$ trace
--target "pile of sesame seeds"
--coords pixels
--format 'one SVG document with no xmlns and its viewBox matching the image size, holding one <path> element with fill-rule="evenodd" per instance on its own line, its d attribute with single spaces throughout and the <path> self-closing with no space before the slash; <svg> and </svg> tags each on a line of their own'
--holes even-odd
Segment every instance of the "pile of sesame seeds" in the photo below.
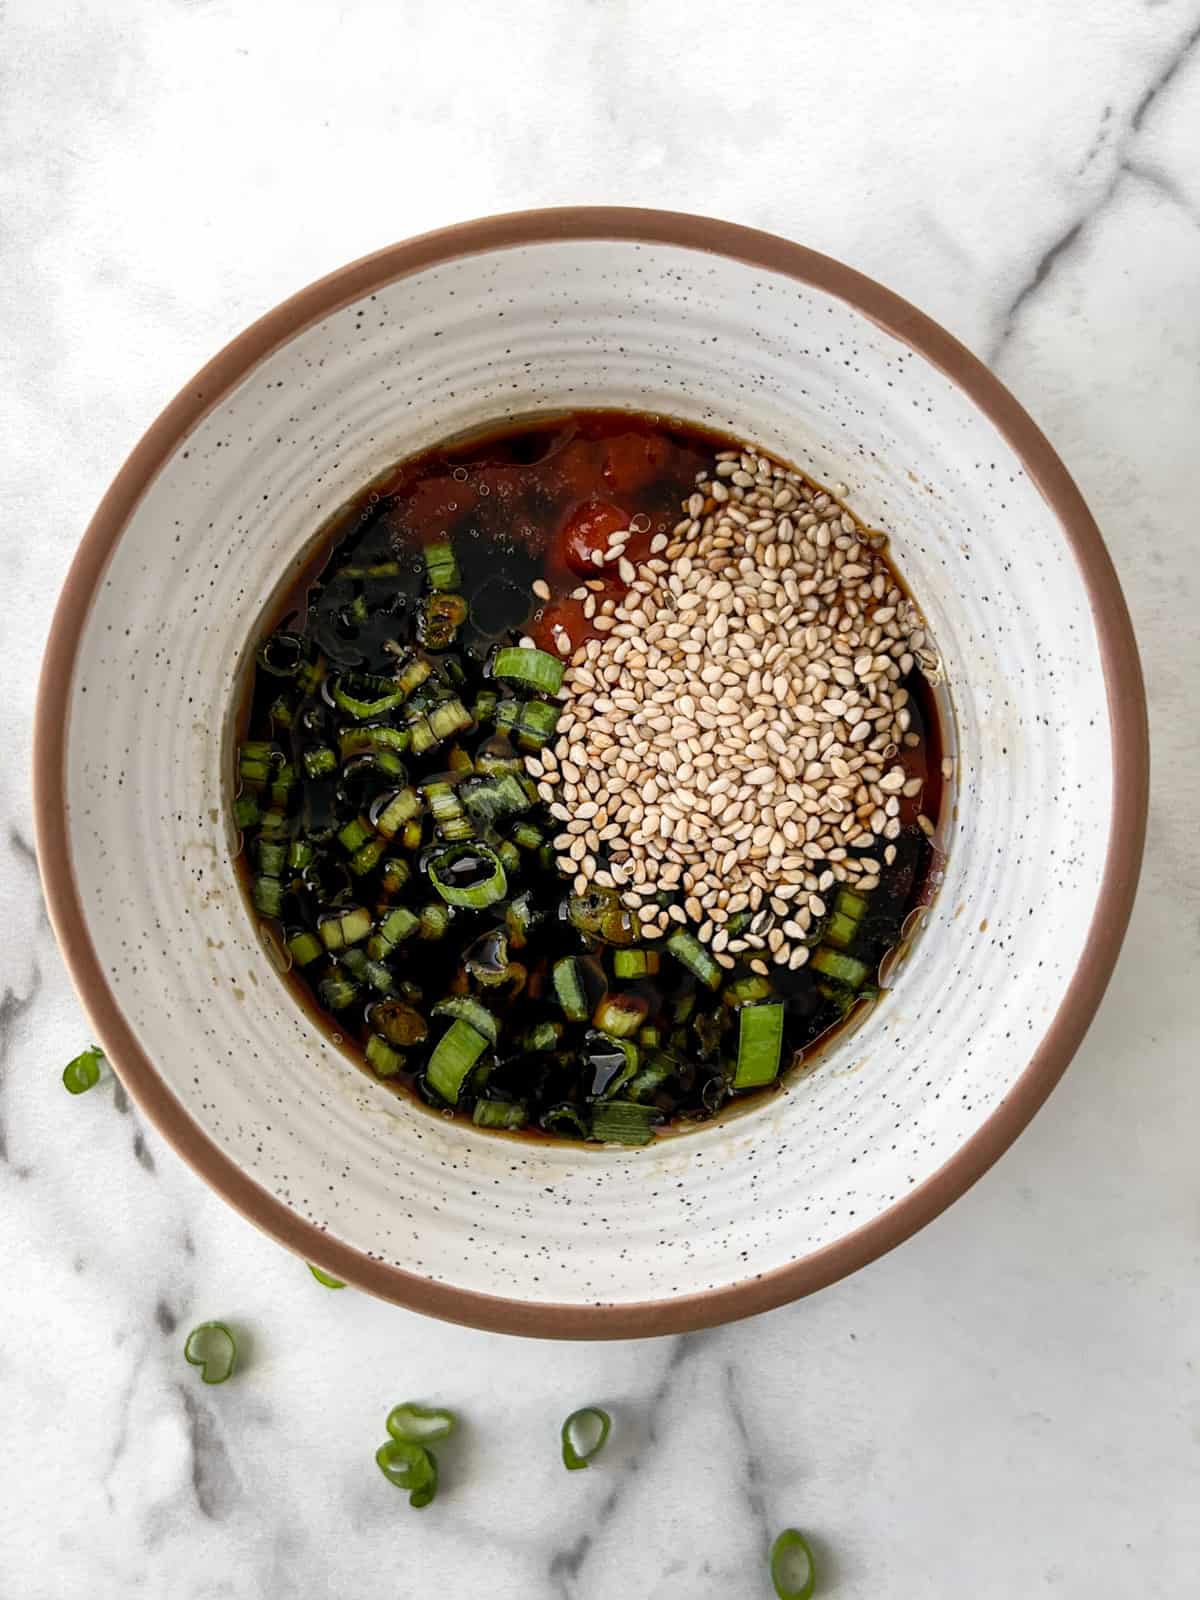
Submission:
<svg viewBox="0 0 1200 1600">
<path fill-rule="evenodd" d="M 682 925 L 691 928 L 726 968 L 742 959 L 765 975 L 769 961 L 796 969 L 808 959 L 810 932 L 827 911 L 826 895 L 838 882 L 869 893 L 895 858 L 903 798 L 921 790 L 898 759 L 902 745 L 918 743 L 903 680 L 916 664 L 932 677 L 938 664 L 915 609 L 880 554 L 882 536 L 869 534 L 837 500 L 793 470 L 757 452 L 723 451 L 697 482 L 672 533 L 656 535 L 645 560 L 636 565 L 624 554 L 630 533 L 615 533 L 596 565 L 614 565 L 628 590 L 617 600 L 598 576 L 575 591 L 596 634 L 570 656 L 555 744 L 527 763 L 562 830 L 553 841 L 558 861 L 579 894 L 594 886 L 615 890 L 651 939 Z"/>
</svg>

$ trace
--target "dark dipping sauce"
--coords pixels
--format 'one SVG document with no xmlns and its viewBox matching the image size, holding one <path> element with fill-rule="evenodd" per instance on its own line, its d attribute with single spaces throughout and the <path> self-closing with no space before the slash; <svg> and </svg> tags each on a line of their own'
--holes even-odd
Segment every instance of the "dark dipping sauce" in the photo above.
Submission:
<svg viewBox="0 0 1200 1600">
<path fill-rule="evenodd" d="M 718 451 L 741 448 L 736 441 L 669 419 L 623 412 L 585 412 L 506 427 L 412 457 L 359 494 L 326 528 L 318 557 L 264 632 L 243 710 L 237 805 L 248 896 L 281 947 L 293 950 L 288 980 L 341 1044 L 357 1043 L 360 1066 L 391 1086 L 486 1126 L 570 1138 L 645 1143 L 658 1131 L 684 1128 L 768 1093 L 879 996 L 874 976 L 935 889 L 941 861 L 916 816 L 938 819 L 942 802 L 942 746 L 933 692 L 917 668 L 904 679 L 917 744 L 899 752 L 906 776 L 923 780 L 920 795 L 903 801 L 895 855 L 839 949 L 870 976 L 851 985 L 807 966 L 752 975 L 747 956 L 711 986 L 668 949 L 666 939 L 639 939 L 634 921 L 605 890 L 579 898 L 556 865 L 550 841 L 561 829 L 523 770 L 519 720 L 498 728 L 493 700 L 551 699 L 492 676 L 495 651 L 527 637 L 560 661 L 593 634 L 575 590 L 584 579 L 617 598 L 626 590 L 614 566 L 593 563 L 616 530 L 634 529 L 624 551 L 635 567 L 680 520 L 680 508 Z M 770 1087 L 734 1088 L 742 1007 L 782 1005 L 780 1072 Z M 508 883 L 503 897 L 479 908 L 444 902 L 428 872 L 432 862 L 452 896 L 490 878 L 500 851 Z M 427 1073 L 440 1039 L 461 1022 L 480 1051 L 465 1072 Z M 526 789 L 523 809 L 498 815 L 460 805 L 508 772 Z M 569 1021 L 554 976 L 564 957 L 573 957 L 587 1015 Z M 386 837 L 375 830 L 398 791 L 416 792 L 415 812 Z M 425 547 L 451 545 L 451 589 L 433 590 Z M 654 972 L 618 977 L 616 954 L 645 951 Z M 431 674 L 392 704 L 385 704 L 414 661 Z M 496 1042 L 472 1025 L 471 1003 L 484 1008 Z M 435 743 L 416 754 L 416 725 L 434 726 Z M 600 1025 L 626 1013 L 637 1023 L 626 1035 Z M 837 912 L 812 929 L 814 948 Z"/>
</svg>

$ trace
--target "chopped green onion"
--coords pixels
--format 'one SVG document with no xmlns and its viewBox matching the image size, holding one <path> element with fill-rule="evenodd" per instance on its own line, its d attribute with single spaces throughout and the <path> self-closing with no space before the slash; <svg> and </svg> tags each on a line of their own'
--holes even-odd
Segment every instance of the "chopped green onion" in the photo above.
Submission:
<svg viewBox="0 0 1200 1600">
<path fill-rule="evenodd" d="M 671 1059 L 661 1055 L 650 1062 L 633 1076 L 624 1087 L 625 1094 L 630 1100 L 641 1101 L 650 1100 L 673 1074 L 675 1066 Z"/>
<path fill-rule="evenodd" d="M 311 1263 L 306 1263 L 311 1274 L 321 1285 L 332 1290 L 342 1289 L 346 1286 L 344 1282 L 333 1277 Z"/>
<path fill-rule="evenodd" d="M 406 659 L 403 665 L 397 670 L 396 681 L 406 697 L 430 678 L 433 670 L 431 664 L 422 657 L 412 653 Z"/>
<path fill-rule="evenodd" d="M 386 894 L 390 896 L 396 893 L 405 886 L 411 875 L 411 869 L 408 863 L 399 857 L 390 857 L 383 862 L 381 869 L 381 883 Z"/>
<path fill-rule="evenodd" d="M 559 658 L 541 650 L 527 647 L 506 647 L 497 651 L 493 664 L 493 676 L 498 679 L 522 683 L 543 693 L 555 696 L 560 690 L 565 672 L 565 663 Z"/>
<path fill-rule="evenodd" d="M 579 1109 L 569 1104 L 563 1103 L 549 1108 L 540 1119 L 543 1128 L 564 1137 L 574 1137 L 582 1140 L 587 1138 L 588 1130 Z"/>
<path fill-rule="evenodd" d="M 318 995 L 323 1006 L 334 1012 L 344 1010 L 354 1002 L 359 992 L 357 984 L 337 973 L 333 973 L 320 981 L 318 985 Z"/>
<path fill-rule="evenodd" d="M 524 772 L 524 764 L 520 757 L 516 756 L 507 740 L 499 737 L 493 737 L 482 744 L 477 751 L 475 759 L 477 770 L 481 773 L 492 774 L 509 772 L 520 775 Z"/>
<path fill-rule="evenodd" d="M 288 820 L 283 810 L 274 808 L 263 813 L 260 823 L 260 836 L 270 838 L 282 838 L 288 834 Z"/>
<path fill-rule="evenodd" d="M 719 988 L 721 980 L 721 967 L 715 959 L 694 936 L 683 930 L 672 934 L 667 941 L 667 949 L 696 977 L 711 989 Z"/>
<path fill-rule="evenodd" d="M 378 1448 L 375 1458 L 380 1469 L 391 1484 L 409 1492 L 409 1504 L 415 1508 L 421 1508 L 429 1504 L 436 1494 L 438 1480 L 436 1458 L 420 1444 L 406 1440 L 392 1438 Z"/>
<path fill-rule="evenodd" d="M 600 1407 L 588 1406 L 573 1412 L 562 1424 L 561 1435 L 562 1457 L 565 1468 L 572 1471 L 587 1468 L 606 1443 L 611 1429 L 611 1416 Z"/>
<path fill-rule="evenodd" d="M 306 774 L 313 779 L 331 774 L 337 769 L 337 756 L 331 747 L 323 745 L 310 747 L 303 752 L 302 761 Z"/>
<path fill-rule="evenodd" d="M 505 914 L 507 931 L 515 947 L 519 948 L 524 945 L 528 932 L 540 915 L 536 910 L 530 892 L 526 891 L 509 902 Z"/>
<path fill-rule="evenodd" d="M 452 842 L 460 842 L 471 837 L 474 831 L 471 821 L 466 816 L 460 796 L 448 782 L 432 782 L 423 785 L 423 791 L 430 808 L 434 824 L 442 838 Z"/>
<path fill-rule="evenodd" d="M 660 964 L 658 952 L 654 950 L 636 949 L 617 949 L 613 955 L 614 973 L 617 978 L 628 979 L 657 974 Z"/>
<path fill-rule="evenodd" d="M 592 1118 L 592 1136 L 602 1142 L 614 1142 L 631 1145 L 645 1145 L 653 1140 L 652 1124 L 660 1118 L 656 1108 L 630 1101 L 605 1101 L 596 1105 Z"/>
<path fill-rule="evenodd" d="M 365 1058 L 378 1076 L 383 1077 L 395 1076 L 404 1065 L 405 1058 L 403 1052 L 396 1049 L 379 1035 L 372 1033 L 369 1038 L 364 1049 Z"/>
<path fill-rule="evenodd" d="M 445 936 L 450 922 L 450 911 L 443 902 L 432 902 L 420 908 L 418 935 L 422 940 L 433 941 L 438 940 Z"/>
<path fill-rule="evenodd" d="M 458 590 L 461 585 L 461 579 L 454 551 L 450 542 L 447 540 L 426 545 L 423 552 L 429 581 L 432 588 L 439 590 Z"/>
<path fill-rule="evenodd" d="M 838 891 L 835 903 L 835 911 L 854 921 L 860 921 L 867 910 L 868 900 L 842 885 Z"/>
<path fill-rule="evenodd" d="M 351 907 L 341 911 L 327 914 L 320 919 L 317 929 L 327 950 L 337 950 L 357 944 L 368 937 L 372 928 L 372 920 L 369 911 L 362 907 Z"/>
<path fill-rule="evenodd" d="M 820 946 L 813 955 L 810 964 L 812 969 L 851 988 L 859 988 L 866 979 L 870 970 L 865 963 L 832 949 Z"/>
<path fill-rule="evenodd" d="M 415 817 L 421 811 L 421 801 L 415 789 L 407 787 L 385 797 L 372 807 L 372 821 L 375 829 L 386 839 L 392 838 L 403 825 Z"/>
<path fill-rule="evenodd" d="M 535 751 L 542 749 L 554 735 L 561 710 L 560 706 L 544 700 L 529 700 L 524 703 L 515 722 L 514 729 L 519 747 L 526 750 Z"/>
<path fill-rule="evenodd" d="M 504 867 L 498 855 L 488 846 L 465 843 L 453 846 L 433 859 L 427 869 L 429 878 L 443 900 L 449 905 L 480 909 L 504 898 L 507 892 L 507 881 Z"/>
<path fill-rule="evenodd" d="M 456 1019 L 438 1043 L 431 1056 L 426 1071 L 427 1084 L 447 1103 L 455 1106 L 464 1080 L 488 1046 L 487 1038 L 462 1019 Z"/>
<path fill-rule="evenodd" d="M 285 762 L 275 773 L 270 786 L 270 797 L 272 805 L 281 807 L 286 806 L 290 792 L 295 781 L 295 770 L 291 763 Z"/>
<path fill-rule="evenodd" d="M 261 873 L 254 879 L 252 887 L 252 898 L 255 908 L 263 915 L 269 917 L 279 917 L 282 908 L 283 888 L 278 878 Z"/>
<path fill-rule="evenodd" d="M 268 714 L 273 725 L 285 729 L 291 728 L 294 720 L 294 711 L 286 696 L 280 694 L 270 706 Z"/>
<path fill-rule="evenodd" d="M 407 750 L 411 741 L 407 729 L 396 729 L 385 723 L 375 724 L 360 724 L 340 729 L 338 736 L 339 753 L 344 761 L 360 755 L 397 754 Z"/>
<path fill-rule="evenodd" d="M 273 744 L 267 741 L 251 741 L 242 745 L 239 754 L 238 774 L 243 784 L 260 790 L 269 781 L 273 767 L 282 760 L 282 752 Z"/>
<path fill-rule="evenodd" d="M 354 720 L 363 721 L 379 717 L 401 705 L 407 696 L 402 686 L 389 679 L 364 675 L 360 676 L 350 674 L 334 678 L 329 692 L 335 705 Z"/>
<path fill-rule="evenodd" d="M 259 869 L 266 876 L 277 877 L 286 866 L 287 848 L 280 842 L 273 839 L 259 838 L 256 847 Z"/>
<path fill-rule="evenodd" d="M 342 967 L 350 973 L 357 983 L 365 981 L 369 959 L 365 951 L 359 948 L 350 948 L 343 952 L 340 959 Z"/>
<path fill-rule="evenodd" d="M 473 1112 L 473 1121 L 476 1126 L 514 1130 L 525 1126 L 528 1119 L 528 1112 L 524 1104 L 481 1099 L 476 1102 Z"/>
<path fill-rule="evenodd" d="M 234 819 L 238 828 L 244 830 L 254 825 L 259 819 L 261 813 L 256 794 L 248 792 L 239 796 L 234 804 Z"/>
<path fill-rule="evenodd" d="M 301 839 L 296 839 L 289 845 L 287 855 L 287 866 L 295 871 L 302 871 L 314 861 L 316 853 L 315 848 L 311 842 Z"/>
<path fill-rule="evenodd" d="M 858 923 L 840 911 L 835 911 L 825 930 L 824 937 L 828 944 L 838 949 L 845 950 L 854 940 L 858 931 Z"/>
<path fill-rule="evenodd" d="M 456 734 L 472 727 L 472 718 L 459 699 L 455 697 L 438 705 L 431 710 L 428 717 L 430 727 L 440 743 Z"/>
<path fill-rule="evenodd" d="M 74 1095 L 81 1094 L 96 1086 L 102 1074 L 102 1065 L 105 1059 L 103 1052 L 97 1047 L 93 1046 L 71 1060 L 63 1071 L 62 1080 L 65 1088 Z"/>
<path fill-rule="evenodd" d="M 476 697 L 473 708 L 473 715 L 476 722 L 481 723 L 489 720 L 494 716 L 499 699 L 498 693 L 491 690 L 480 690 Z"/>
<path fill-rule="evenodd" d="M 397 945 L 417 932 L 420 925 L 419 919 L 406 907 L 397 907 L 386 915 L 375 934 L 368 940 L 367 953 L 372 960 L 379 961 L 390 955 Z"/>
<path fill-rule="evenodd" d="M 382 962 L 368 958 L 365 962 L 362 977 L 377 991 L 382 994 L 389 994 L 394 991 L 395 985 L 393 974 Z"/>
<path fill-rule="evenodd" d="M 618 1038 L 629 1038 L 636 1034 L 645 1019 L 649 1009 L 649 1002 L 640 996 L 627 993 L 620 993 L 603 998 L 596 1009 L 593 1018 L 594 1025 L 603 1032 Z"/>
<path fill-rule="evenodd" d="M 571 957 L 565 957 L 555 962 L 552 972 L 554 989 L 564 1013 L 569 1021 L 578 1022 L 586 1020 L 588 1014 L 587 999 L 577 961 Z"/>
<path fill-rule="evenodd" d="M 348 863 L 351 873 L 361 877 L 373 870 L 389 846 L 388 841 L 382 838 L 377 837 L 367 841 L 352 854 Z"/>
<path fill-rule="evenodd" d="M 305 930 L 294 935 L 287 940 L 287 948 L 297 966 L 303 967 L 309 965 L 323 953 L 323 944 L 312 932 Z"/>
<path fill-rule="evenodd" d="M 296 684 L 302 692 L 307 695 L 315 693 L 325 679 L 327 672 L 327 663 L 324 657 L 319 657 L 316 661 L 303 663 L 296 676 Z"/>
<path fill-rule="evenodd" d="M 509 772 L 494 772 L 484 778 L 474 780 L 464 786 L 462 792 L 463 805 L 480 824 L 492 824 L 504 817 L 526 811 L 536 800 L 536 788 L 531 794 L 520 774 Z"/>
<path fill-rule="evenodd" d="M 784 1016 L 784 1006 L 781 1002 L 745 1005 L 739 1012 L 739 1039 L 734 1088 L 741 1089 L 760 1086 L 773 1082 L 778 1074 L 781 1059 Z"/>
<path fill-rule="evenodd" d="M 532 1053 L 551 1052 L 557 1048 L 562 1035 L 562 1025 L 554 1021 L 544 1021 L 536 1024 L 523 1035 L 520 1042 L 523 1049 Z"/>
<path fill-rule="evenodd" d="M 739 979 L 727 986 L 722 997 L 725 1003 L 733 1008 L 768 998 L 771 992 L 770 982 L 760 975 L 750 975 Z"/>
<path fill-rule="evenodd" d="M 811 1600 L 815 1584 L 815 1564 L 812 1551 L 805 1537 L 797 1529 L 791 1528 L 783 1531 L 775 1540 L 770 1555 L 770 1568 L 772 1580 L 778 1600 Z"/>
<path fill-rule="evenodd" d="M 234 1336 L 226 1325 L 217 1321 L 209 1321 L 200 1324 L 189 1333 L 184 1348 L 185 1359 L 192 1365 L 201 1368 L 202 1381 L 208 1384 L 218 1384 L 227 1380 L 233 1372 L 236 1364 L 237 1350 Z"/>
<path fill-rule="evenodd" d="M 496 846 L 496 853 L 507 872 L 519 872 L 522 863 L 520 852 L 516 844 L 509 840 L 500 840 Z"/>
<path fill-rule="evenodd" d="M 372 830 L 366 819 L 360 816 L 346 823 L 337 833 L 337 838 L 347 852 L 352 854 L 372 837 Z"/>
<path fill-rule="evenodd" d="M 394 1407 L 388 1415 L 386 1425 L 388 1433 L 394 1439 L 427 1446 L 447 1438 L 457 1429 L 458 1419 L 454 1413 L 443 1408 L 428 1408 L 413 1402 L 405 1402 Z"/>
<path fill-rule="evenodd" d="M 436 1003 L 433 1008 L 433 1015 L 446 1015 L 461 1019 L 468 1023 L 494 1047 L 499 1041 L 499 1023 L 495 1016 L 477 1000 L 469 996 L 449 996 Z"/>
</svg>

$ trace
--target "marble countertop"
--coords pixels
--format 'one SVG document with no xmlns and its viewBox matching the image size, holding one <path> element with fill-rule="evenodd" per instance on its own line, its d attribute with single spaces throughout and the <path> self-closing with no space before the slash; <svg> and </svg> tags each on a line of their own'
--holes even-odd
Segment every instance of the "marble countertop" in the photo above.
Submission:
<svg viewBox="0 0 1200 1600">
<path fill-rule="evenodd" d="M 551 0 L 542 5 L 293 0 L 4 0 L 0 7 L 4 409 L 0 741 L 0 1187 L 7 1244 L 0 1321 L 0 1598 L 197 1600 L 421 1594 L 575 1600 L 770 1596 L 763 1552 L 782 1525 L 809 1529 L 823 1561 L 822 1595 L 870 1600 L 1194 1595 L 1200 1558 L 1200 1162 L 1200 868 L 1197 864 L 1200 498 L 1200 9 L 1195 0 L 1021 0 L 971 6 L 767 3 L 755 8 Z M 37 667 L 53 602 L 84 524 L 124 454 L 176 388 L 245 322 L 314 276 L 394 238 L 480 213 L 568 201 L 619 201 L 709 212 L 788 234 L 841 257 L 915 300 L 994 364 L 1061 450 L 1105 530 L 1144 647 L 1156 760 L 1145 877 L 1123 958 L 1079 1059 L 1026 1135 L 976 1188 L 909 1244 L 835 1289 L 747 1324 L 661 1342 L 549 1347 L 441 1326 L 351 1292 L 332 1294 L 208 1192 L 113 1089 L 68 1101 L 58 1073 L 89 1035 L 38 902 L 27 783 Z M 432 1510 L 412 1514 L 370 1460 L 389 1404 L 412 1395 L 444 1400 L 469 1419 Z M 182 1332 L 209 1316 L 244 1329 L 246 1367 L 235 1385 L 204 1391 L 180 1357 Z M 617 1425 L 602 1467 L 568 1477 L 556 1457 L 564 1412 L 590 1400 L 610 1405 Z"/>
</svg>

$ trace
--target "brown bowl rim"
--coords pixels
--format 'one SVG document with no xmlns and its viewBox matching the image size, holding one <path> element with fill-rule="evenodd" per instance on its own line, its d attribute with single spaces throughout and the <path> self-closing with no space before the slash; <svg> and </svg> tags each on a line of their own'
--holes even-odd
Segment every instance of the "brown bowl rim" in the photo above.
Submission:
<svg viewBox="0 0 1200 1600">
<path fill-rule="evenodd" d="M 1149 771 L 1146 705 L 1135 637 L 1114 568 L 1081 494 L 1046 438 L 1004 385 L 955 338 L 905 300 L 854 269 L 802 245 L 742 225 L 688 214 L 620 207 L 564 207 L 491 216 L 416 236 L 349 263 L 293 295 L 233 339 L 179 392 L 135 446 L 101 502 L 74 558 L 51 624 L 38 691 L 34 729 L 33 786 L 39 862 L 49 915 L 72 979 L 109 1060 L 142 1112 L 191 1167 L 245 1217 L 297 1255 L 350 1284 L 419 1312 L 487 1330 L 551 1338 L 619 1338 L 675 1334 L 757 1314 L 827 1286 L 902 1243 L 969 1188 L 1016 1138 L 1053 1088 L 1082 1040 L 1109 980 L 1131 912 L 1144 842 Z M 1073 550 L 1089 593 L 1099 640 L 1115 752 L 1112 819 L 1103 877 L 1085 949 L 1047 1033 L 1017 1082 L 980 1127 L 941 1168 L 875 1219 L 798 1261 L 729 1286 L 661 1300 L 584 1305 L 526 1302 L 451 1287 L 377 1260 L 333 1239 L 261 1188 L 185 1112 L 142 1049 L 121 1011 L 86 927 L 69 851 L 65 780 L 69 692 L 81 631 L 108 558 L 141 496 L 188 432 L 263 359 L 305 327 L 397 278 L 474 253 L 567 238 L 663 244 L 711 252 L 794 279 L 836 296 L 910 346 L 957 384 L 1005 437 L 1058 519 Z"/>
</svg>

